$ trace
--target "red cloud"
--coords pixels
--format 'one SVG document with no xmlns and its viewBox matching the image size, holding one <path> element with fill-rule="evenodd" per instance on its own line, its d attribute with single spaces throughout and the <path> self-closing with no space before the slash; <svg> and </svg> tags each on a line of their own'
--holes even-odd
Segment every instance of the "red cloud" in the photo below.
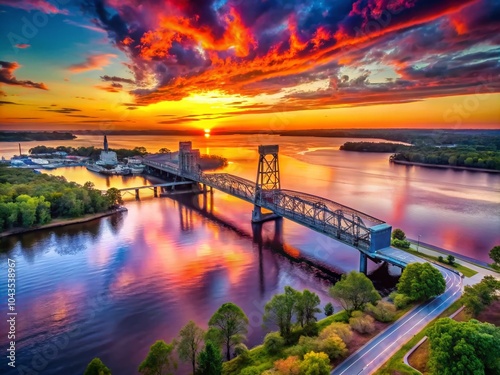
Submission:
<svg viewBox="0 0 500 375">
<path fill-rule="evenodd" d="M 117 55 L 108 53 L 104 53 L 100 54 L 94 54 L 86 57 L 85 61 L 81 63 L 71 65 L 66 68 L 73 73 L 79 73 L 92 70 L 102 70 L 102 67 L 106 66 L 110 64 L 110 59 L 117 57 Z"/>
<path fill-rule="evenodd" d="M 25 10 L 27 11 L 36 10 L 49 14 L 62 14 L 67 15 L 69 14 L 67 10 L 62 10 L 56 7 L 50 3 L 44 0 L 0 0 L 0 5 L 3 5 Z"/>
<path fill-rule="evenodd" d="M 25 49 L 30 47 L 31 46 L 30 44 L 22 43 L 20 44 L 16 44 L 15 47 L 21 49 Z"/>
<path fill-rule="evenodd" d="M 44 90 L 48 90 L 47 86 L 43 83 L 38 83 L 28 80 L 18 80 L 12 73 L 21 66 L 16 62 L 12 62 L 0 61 L 0 84 L 4 84 L 20 86 L 31 88 L 36 88 Z"/>
</svg>

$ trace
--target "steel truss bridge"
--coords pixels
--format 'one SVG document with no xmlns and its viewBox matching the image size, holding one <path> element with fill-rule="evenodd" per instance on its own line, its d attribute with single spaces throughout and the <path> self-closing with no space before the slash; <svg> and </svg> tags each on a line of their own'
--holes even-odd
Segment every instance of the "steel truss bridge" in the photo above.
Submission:
<svg viewBox="0 0 500 375">
<path fill-rule="evenodd" d="M 184 158 L 180 155 L 179 164 L 164 160 L 149 158 L 144 158 L 143 162 L 147 167 L 161 171 L 173 176 L 178 179 L 202 185 L 203 192 L 207 192 L 207 188 L 216 189 L 241 199 L 254 205 L 252 216 L 252 222 L 260 222 L 281 217 L 291 220 L 343 243 L 355 248 L 360 251 L 360 271 L 366 272 L 368 258 L 377 261 L 385 261 L 399 267 L 404 268 L 407 264 L 403 256 L 398 256 L 394 251 L 386 252 L 390 247 L 390 239 L 392 227 L 383 221 L 354 209 L 340 204 L 331 200 L 302 192 L 281 189 L 279 175 L 278 146 L 259 146 L 259 153 L 260 157 L 256 182 L 226 173 L 202 173 L 197 166 L 195 167 L 181 163 Z M 261 212 L 261 208 L 271 211 L 270 215 Z"/>
</svg>

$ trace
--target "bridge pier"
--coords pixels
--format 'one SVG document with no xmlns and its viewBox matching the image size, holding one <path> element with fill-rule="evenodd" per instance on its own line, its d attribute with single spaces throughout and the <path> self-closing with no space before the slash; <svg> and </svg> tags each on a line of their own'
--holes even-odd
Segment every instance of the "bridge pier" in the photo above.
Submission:
<svg viewBox="0 0 500 375">
<path fill-rule="evenodd" d="M 262 210 L 260 206 L 254 205 L 254 208 L 252 212 L 252 223 L 261 223 L 266 221 L 273 220 L 278 218 L 282 217 L 272 212 L 270 213 L 262 213 Z"/>
<path fill-rule="evenodd" d="M 135 198 L 136 200 L 140 200 L 139 189 L 135 189 Z"/>
<path fill-rule="evenodd" d="M 367 263 L 368 259 L 367 255 L 362 252 L 360 252 L 360 265 L 359 272 L 361 272 L 366 275 L 367 273 Z"/>
<path fill-rule="evenodd" d="M 155 187 L 153 188 L 154 196 L 154 197 L 158 197 L 158 194 L 157 187 Z"/>
</svg>

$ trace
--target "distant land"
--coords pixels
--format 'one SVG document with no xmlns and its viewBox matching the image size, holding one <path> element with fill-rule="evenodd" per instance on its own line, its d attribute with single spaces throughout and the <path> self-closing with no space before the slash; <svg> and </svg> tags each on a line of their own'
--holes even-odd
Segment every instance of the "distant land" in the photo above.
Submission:
<svg viewBox="0 0 500 375">
<path fill-rule="evenodd" d="M 77 137 L 71 133 L 67 132 L 30 132 L 26 131 L 20 132 L 0 131 L 0 142 L 19 142 L 34 141 L 57 140 L 72 140 Z"/>
</svg>

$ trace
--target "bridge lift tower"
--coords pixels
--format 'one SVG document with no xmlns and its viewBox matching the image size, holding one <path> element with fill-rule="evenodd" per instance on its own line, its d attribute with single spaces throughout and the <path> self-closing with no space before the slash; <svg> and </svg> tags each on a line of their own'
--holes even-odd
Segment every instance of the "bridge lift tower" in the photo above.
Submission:
<svg viewBox="0 0 500 375">
<path fill-rule="evenodd" d="M 254 208 L 252 214 L 252 222 L 257 223 L 278 218 L 280 218 L 280 216 L 273 213 L 263 213 L 259 203 L 262 199 L 263 191 L 281 190 L 280 182 L 279 159 L 278 161 L 279 145 L 262 145 L 258 147 L 259 155 L 259 161 L 256 182 Z"/>
</svg>

